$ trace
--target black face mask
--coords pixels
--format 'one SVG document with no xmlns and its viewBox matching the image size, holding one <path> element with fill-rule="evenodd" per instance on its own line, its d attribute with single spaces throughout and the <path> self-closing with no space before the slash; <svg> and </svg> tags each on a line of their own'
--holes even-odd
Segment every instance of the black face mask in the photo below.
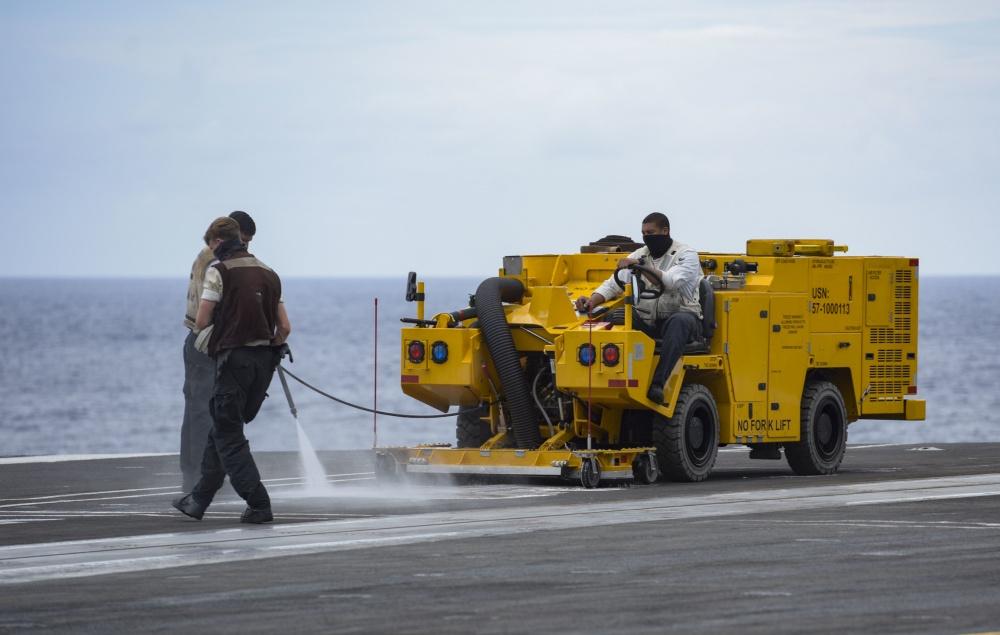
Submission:
<svg viewBox="0 0 1000 635">
<path fill-rule="evenodd" d="M 667 252 L 672 244 L 672 239 L 669 235 L 657 234 L 651 235 L 643 235 L 643 243 L 649 248 L 650 253 L 654 258 L 658 258 Z"/>
</svg>

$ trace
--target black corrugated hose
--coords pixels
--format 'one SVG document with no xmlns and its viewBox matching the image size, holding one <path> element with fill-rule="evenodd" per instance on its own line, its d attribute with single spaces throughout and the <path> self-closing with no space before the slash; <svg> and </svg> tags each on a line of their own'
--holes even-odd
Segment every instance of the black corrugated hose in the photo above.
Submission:
<svg viewBox="0 0 1000 635">
<path fill-rule="evenodd" d="M 522 283 L 516 279 L 494 277 L 484 280 L 477 289 L 475 296 L 475 305 L 478 315 L 479 326 L 492 359 L 501 385 L 501 390 L 509 412 L 517 449 L 536 449 L 542 441 L 526 378 L 522 369 L 519 355 L 515 347 L 502 303 L 520 301 L 524 291 Z"/>
</svg>

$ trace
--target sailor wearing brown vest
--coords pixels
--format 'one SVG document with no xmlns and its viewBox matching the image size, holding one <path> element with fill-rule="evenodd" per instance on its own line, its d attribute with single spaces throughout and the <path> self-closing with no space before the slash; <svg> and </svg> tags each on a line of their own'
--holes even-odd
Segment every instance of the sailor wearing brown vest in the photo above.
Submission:
<svg viewBox="0 0 1000 635">
<path fill-rule="evenodd" d="M 243 426 L 253 420 L 260 408 L 280 357 L 280 348 L 290 332 L 290 324 L 281 299 L 281 283 L 277 274 L 246 251 L 237 227 L 222 231 L 221 240 L 213 241 L 218 262 L 206 274 L 205 287 L 196 318 L 196 328 L 212 327 L 207 350 L 216 360 L 216 376 L 211 408 L 214 422 L 202 459 L 200 479 L 188 495 L 174 501 L 174 507 L 192 517 L 200 519 L 228 475 L 232 486 L 248 505 L 241 518 L 242 522 L 260 523 L 272 520 L 270 501 L 244 434 Z"/>
</svg>

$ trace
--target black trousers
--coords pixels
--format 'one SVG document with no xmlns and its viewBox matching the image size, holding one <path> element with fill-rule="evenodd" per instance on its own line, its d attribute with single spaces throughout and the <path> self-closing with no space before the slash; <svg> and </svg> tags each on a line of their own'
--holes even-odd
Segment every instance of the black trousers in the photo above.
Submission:
<svg viewBox="0 0 1000 635">
<path fill-rule="evenodd" d="M 641 319 L 637 313 L 633 313 L 633 322 L 640 330 L 660 344 L 660 356 L 650 384 L 663 386 L 674 366 L 681 357 L 687 344 L 694 339 L 701 326 L 698 316 L 690 312 L 682 311 L 670 315 L 665 319 L 658 320 L 652 325 Z"/>
<path fill-rule="evenodd" d="M 191 492 L 195 500 L 206 506 L 210 503 L 228 475 L 233 488 L 252 508 L 263 508 L 271 505 L 268 493 L 261 481 L 259 472 L 250 450 L 249 443 L 244 434 L 244 425 L 254 419 L 262 404 L 279 359 L 276 350 L 266 346 L 237 348 L 221 353 L 217 361 L 217 371 L 211 407 L 214 422 L 203 454 L 200 479 Z"/>
</svg>

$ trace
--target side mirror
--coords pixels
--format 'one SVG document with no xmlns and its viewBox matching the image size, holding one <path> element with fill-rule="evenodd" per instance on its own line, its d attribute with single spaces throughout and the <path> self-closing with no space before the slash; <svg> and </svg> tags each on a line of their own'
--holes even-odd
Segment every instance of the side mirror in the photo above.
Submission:
<svg viewBox="0 0 1000 635">
<path fill-rule="evenodd" d="M 405 300 L 408 302 L 412 302 L 417 300 L 417 273 L 412 271 L 408 273 L 407 279 Z"/>
</svg>

